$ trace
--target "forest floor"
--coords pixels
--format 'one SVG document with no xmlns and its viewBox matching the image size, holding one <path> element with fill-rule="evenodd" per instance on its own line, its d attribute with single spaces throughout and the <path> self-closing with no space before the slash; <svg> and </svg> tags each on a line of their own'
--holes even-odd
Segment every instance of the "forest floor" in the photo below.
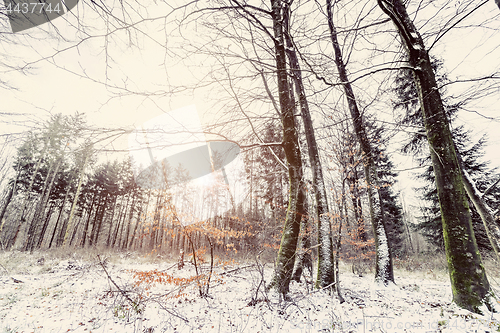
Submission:
<svg viewBox="0 0 500 333">
<path fill-rule="evenodd" d="M 433 268 L 417 260 L 396 263 L 396 285 L 382 287 L 373 283 L 373 272 L 368 272 L 361 277 L 352 273 L 347 266 L 343 266 L 340 274 L 341 292 L 346 302 L 340 303 L 336 295 L 332 296 L 327 292 L 312 289 L 310 284 L 291 282 L 290 300 L 282 301 L 273 293 L 264 293 L 262 275 L 267 283 L 272 275 L 273 265 L 268 263 L 263 267 L 256 259 L 217 265 L 210 283 L 209 296 L 200 297 L 198 284 L 191 277 L 196 275 L 194 265 L 187 263 L 180 271 L 174 261 L 155 256 L 144 257 L 131 254 L 104 254 L 100 256 L 89 254 L 58 255 L 54 252 L 36 252 L 32 254 L 10 251 L 0 253 L 0 332 L 207 332 L 398 332 L 500 332 L 500 314 L 487 313 L 481 316 L 461 309 L 452 303 L 451 286 L 445 269 Z M 492 277 L 500 277 L 500 272 L 488 269 L 489 277 L 497 295 L 500 295 L 499 283 Z M 206 262 L 202 272 L 208 272 Z"/>
</svg>

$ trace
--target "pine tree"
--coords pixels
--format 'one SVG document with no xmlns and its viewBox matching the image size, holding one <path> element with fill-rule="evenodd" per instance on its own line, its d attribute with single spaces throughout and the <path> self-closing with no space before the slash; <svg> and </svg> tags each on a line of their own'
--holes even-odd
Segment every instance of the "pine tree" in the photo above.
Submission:
<svg viewBox="0 0 500 333">
<path fill-rule="evenodd" d="M 434 175 L 430 155 L 425 151 L 427 142 L 416 89 L 411 74 L 408 70 L 402 70 L 396 79 L 396 87 L 394 91 L 397 97 L 393 103 L 394 108 L 404 112 L 401 122 L 403 125 L 415 127 L 408 137 L 401 150 L 404 154 L 416 154 L 416 161 L 423 166 L 427 166 L 422 174 L 418 175 L 416 179 L 421 179 L 426 184 L 416 189 L 420 194 L 420 199 L 428 204 L 420 208 L 421 215 L 417 217 L 419 222 L 412 227 L 421 232 L 431 244 L 435 245 L 438 249 L 444 251 L 444 241 L 439 201 L 434 181 Z M 485 136 L 476 143 L 472 143 L 471 133 L 466 131 L 463 126 L 452 128 L 452 134 L 456 148 L 462 157 L 464 164 L 464 169 L 485 188 L 487 184 L 483 179 L 489 179 L 495 170 L 489 170 L 488 164 L 480 160 L 484 157 Z M 479 248 L 488 251 L 492 249 L 482 221 L 474 206 L 470 203 L 473 226 Z M 461 103 L 451 103 L 450 98 L 443 98 L 447 114 L 452 125 L 456 117 L 457 113 L 462 107 Z M 436 58 L 432 58 L 432 66 L 437 75 L 440 86 L 450 81 L 443 72 L 443 62 Z"/>
<path fill-rule="evenodd" d="M 482 307 L 487 306 L 489 310 L 493 310 L 494 305 L 497 301 L 492 292 L 481 258 L 474 233 L 467 195 L 463 180 L 462 171 L 457 154 L 451 130 L 450 122 L 446 112 L 430 57 L 422 37 L 409 15 L 403 2 L 399 0 L 377 0 L 379 7 L 391 20 L 395 24 L 406 51 L 409 65 L 412 69 L 414 80 L 417 90 L 427 137 L 441 211 L 445 248 L 454 302 L 459 306 L 467 310 L 482 314 Z"/>
<path fill-rule="evenodd" d="M 391 254 L 394 256 L 401 256 L 404 252 L 404 229 L 402 209 L 401 205 L 398 201 L 397 194 L 394 192 L 393 187 L 396 181 L 397 174 L 393 171 L 395 168 L 394 164 L 387 153 L 387 149 L 384 142 L 385 133 L 382 127 L 377 128 L 373 123 L 374 130 L 370 140 L 378 144 L 373 144 L 374 148 L 375 162 L 377 166 L 378 177 L 380 184 L 380 192 L 382 205 L 386 220 L 387 236 L 390 243 Z"/>
</svg>

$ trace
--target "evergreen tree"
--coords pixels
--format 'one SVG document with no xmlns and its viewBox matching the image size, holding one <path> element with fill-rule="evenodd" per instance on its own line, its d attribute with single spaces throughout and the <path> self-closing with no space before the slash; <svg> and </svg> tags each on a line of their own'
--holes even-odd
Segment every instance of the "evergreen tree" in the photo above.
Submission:
<svg viewBox="0 0 500 333">
<path fill-rule="evenodd" d="M 487 278 L 474 233 L 466 189 L 464 185 L 462 168 L 459 163 L 459 156 L 456 151 L 449 118 L 447 114 L 429 54 L 421 34 L 410 17 L 404 3 L 399 0 L 377 0 L 379 7 L 391 20 L 395 24 L 405 49 L 409 64 L 412 68 L 413 75 L 427 136 L 441 211 L 445 248 L 454 302 L 460 307 L 476 313 L 482 314 L 485 306 L 492 312 L 497 301 L 494 296 Z"/>
<path fill-rule="evenodd" d="M 396 192 L 394 194 L 393 185 L 395 184 L 397 175 L 394 171 L 394 164 L 387 153 L 387 149 L 384 144 L 382 138 L 385 137 L 383 128 L 375 128 L 372 138 L 372 142 L 378 142 L 378 145 L 374 144 L 375 156 L 375 162 L 377 165 L 377 169 L 380 185 L 381 202 L 383 206 L 383 210 L 386 215 L 387 229 L 387 235 L 391 246 L 390 247 L 393 256 L 401 256 L 404 252 L 404 229 L 402 209 L 401 205 L 398 201 Z"/>
<path fill-rule="evenodd" d="M 441 216 L 437 192 L 433 184 L 434 176 L 432 166 L 429 165 L 423 173 L 417 177 L 424 180 L 427 184 L 417 190 L 422 193 L 421 198 L 429 204 L 421 209 L 422 214 L 419 218 L 421 222 L 415 226 L 432 244 L 436 245 L 439 249 L 444 250 L 444 240 L 442 231 Z M 488 163 L 481 160 L 484 156 L 484 146 L 486 141 L 484 137 L 480 139 L 477 143 L 473 144 L 470 136 L 470 132 L 466 132 L 462 126 L 453 130 L 455 144 L 459 153 L 462 157 L 465 170 L 475 179 L 489 179 L 494 170 L 489 170 Z M 491 250 L 492 248 L 482 221 L 474 206 L 470 203 L 473 227 L 479 248 L 483 250 Z M 430 164 L 430 157 L 422 159 L 422 163 Z"/>
<path fill-rule="evenodd" d="M 416 189 L 420 194 L 420 198 L 427 204 L 420 208 L 421 215 L 417 217 L 419 221 L 413 227 L 424 235 L 428 241 L 444 252 L 444 241 L 439 201 L 435 184 L 434 174 L 430 156 L 426 151 L 427 140 L 416 89 L 411 73 L 407 70 L 402 70 L 396 79 L 396 86 L 395 91 L 397 98 L 393 103 L 394 108 L 404 112 L 401 122 L 404 125 L 414 127 L 400 151 L 407 154 L 415 154 L 417 162 L 423 166 L 427 166 L 422 174 L 418 175 L 417 179 L 423 180 L 426 184 Z M 470 131 L 466 131 L 463 126 L 452 128 L 452 136 L 458 153 L 462 157 L 464 169 L 480 184 L 483 190 L 488 186 L 486 179 L 490 179 L 495 170 L 489 170 L 488 163 L 482 161 L 486 140 L 484 136 L 477 142 L 473 144 Z M 482 221 L 474 206 L 470 203 L 473 227 L 479 248 L 483 250 L 492 250 Z M 463 103 L 452 103 L 450 98 L 444 97 L 443 101 L 448 116 L 452 125 L 456 118 L 457 112 L 463 107 Z M 437 75 L 438 84 L 442 85 L 449 81 L 446 75 L 442 73 L 443 63 L 438 59 L 432 58 L 432 66 Z"/>
</svg>

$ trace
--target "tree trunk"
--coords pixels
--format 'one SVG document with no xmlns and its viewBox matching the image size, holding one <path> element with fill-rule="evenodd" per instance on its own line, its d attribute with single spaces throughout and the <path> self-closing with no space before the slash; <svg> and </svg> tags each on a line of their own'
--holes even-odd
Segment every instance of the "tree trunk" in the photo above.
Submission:
<svg viewBox="0 0 500 333">
<path fill-rule="evenodd" d="M 25 199 L 23 201 L 22 208 L 20 212 L 20 220 L 17 228 L 12 239 L 9 241 L 8 248 L 15 245 L 18 236 L 21 228 L 25 221 L 25 211 L 27 206 L 27 202 L 28 202 L 30 198 L 30 194 L 32 190 L 35 180 L 48 147 L 48 139 L 46 139 L 44 143 L 44 148 L 40 157 L 36 164 L 34 172 L 30 181 Z"/>
<path fill-rule="evenodd" d="M 69 242 L 69 246 L 71 247 L 78 231 L 80 223 L 81 223 L 82 217 L 81 215 L 80 217 L 75 225 L 74 229 L 73 227 L 73 232 Z"/>
<path fill-rule="evenodd" d="M 118 201 L 119 201 L 118 195 L 117 194 L 114 198 L 114 202 L 111 214 L 111 218 L 109 219 L 109 223 L 108 236 L 106 242 L 106 247 L 109 247 L 111 241 L 111 237 L 113 234 L 114 217 L 118 205 Z M 109 215 L 107 210 L 104 210 L 103 216 L 103 220 L 107 220 L 106 218 L 107 216 L 105 215 Z M 120 222 L 118 219 L 118 226 L 116 227 L 119 227 Z M 121 208 L 120 206 L 120 210 L 121 212 Z"/>
<path fill-rule="evenodd" d="M 108 203 L 107 205 L 107 200 L 109 196 L 105 194 L 99 197 L 98 207 L 97 207 L 93 223 L 90 237 L 89 241 L 89 245 L 92 246 L 97 244 L 97 242 L 104 217 L 106 210 Z"/>
<path fill-rule="evenodd" d="M 285 3 L 280 0 L 271 0 L 273 26 L 278 88 L 280 108 L 281 108 L 281 119 L 283 127 L 283 146 L 287 162 L 289 177 L 289 200 L 285 222 L 273 280 L 272 284 L 276 287 L 279 293 L 284 296 L 288 293 L 290 280 L 293 272 L 296 250 L 300 228 L 300 224 L 304 211 L 304 196 L 302 163 L 294 115 L 295 106 L 291 103 L 290 96 L 291 91 L 289 86 L 286 61 L 286 56 L 283 32 L 284 31 L 282 13 L 287 9 L 283 7 Z"/>
<path fill-rule="evenodd" d="M 89 226 L 92 215 L 93 209 L 96 199 L 96 195 L 94 194 L 93 196 L 91 205 L 88 211 L 88 217 L 85 224 L 82 235 L 81 240 L 80 246 L 83 248 L 85 247 L 86 239 L 87 239 L 87 235 L 89 232 Z M 60 238 L 61 239 L 62 239 L 61 235 Z"/>
<path fill-rule="evenodd" d="M 53 162 L 50 166 L 46 176 L 44 184 L 42 189 L 41 196 L 37 204 L 30 224 L 28 228 L 26 239 L 23 249 L 25 251 L 32 251 L 34 245 L 36 233 L 38 229 L 40 211 L 44 208 L 45 204 L 46 197 L 48 197 L 47 189 L 51 187 L 56 173 L 59 166 L 58 164 L 55 170 L 53 178 L 50 177 L 52 172 Z"/>
<path fill-rule="evenodd" d="M 401 0 L 378 0 L 379 6 L 391 19 L 396 26 L 407 49 L 410 65 L 412 66 L 428 140 L 441 210 L 444 238 L 454 302 L 461 307 L 477 313 L 481 313 L 481 306 L 486 305 L 491 309 L 495 301 L 491 299 L 492 294 L 486 275 L 474 234 L 468 202 L 464 187 L 462 174 L 457 157 L 447 117 L 443 105 L 429 57 L 420 34 L 411 20 Z"/>
<path fill-rule="evenodd" d="M 136 224 L 133 231 L 131 239 L 129 244 L 129 248 L 132 248 L 133 242 L 136 238 L 138 228 L 141 223 L 143 223 L 142 220 L 142 213 L 144 205 L 146 205 L 146 209 L 144 215 L 145 216 L 147 216 L 148 207 L 149 201 L 151 194 L 151 190 L 148 191 L 148 196 L 146 202 L 141 202 L 141 205 L 139 211 L 137 215 L 137 219 Z"/>
<path fill-rule="evenodd" d="M 352 173 L 349 173 L 347 180 L 349 185 L 351 194 L 352 194 L 351 199 L 353 207 L 355 221 L 356 235 L 356 239 L 360 242 L 367 242 L 367 237 L 364 224 L 363 213 L 361 202 L 361 195 L 358 183 L 360 177 L 357 170 L 356 164 L 354 160 L 354 155 L 350 155 L 349 162 L 353 167 Z"/>
<path fill-rule="evenodd" d="M 150 240 L 150 249 L 153 250 L 156 248 L 157 244 L 157 234 L 159 230 L 160 220 L 160 215 L 161 207 L 163 204 L 163 191 L 159 190 L 161 191 L 158 191 L 156 203 L 155 208 L 155 212 L 153 218 L 152 226 L 150 234 L 151 235 Z"/>
<path fill-rule="evenodd" d="M 15 195 L 16 191 L 17 182 L 20 175 L 20 165 L 19 165 L 17 174 L 11 187 L 6 197 L 4 206 L 3 207 L 1 212 L 0 213 L 0 244 L 2 249 L 7 248 L 5 247 L 4 246 L 4 242 L 8 242 L 8 237 L 4 237 L 4 241 L 2 241 L 3 233 L 2 233 L 5 221 L 4 219 L 5 213 L 11 201 L 13 196 Z"/>
<path fill-rule="evenodd" d="M 61 156 L 52 175 L 48 188 L 46 192 L 42 197 L 42 201 L 39 210 L 35 214 L 36 219 L 41 219 L 44 217 L 47 204 L 50 199 L 50 194 L 51 194 L 55 179 L 58 174 L 59 169 L 63 162 L 63 157 Z M 35 243 L 40 244 L 43 240 L 47 225 L 44 223 L 42 227 L 42 231 L 38 237 L 42 237 L 42 240 L 38 240 L 37 242 L 33 241 L 30 250 L 32 252 L 35 247 Z M 36 225 L 36 233 L 38 232 L 39 222 Z M 52 214 L 50 210 L 49 215 Z M 48 223 L 47 219 L 46 223 Z M 49 177 L 49 175 L 46 176 Z"/>
<path fill-rule="evenodd" d="M 313 124 L 302 78 L 300 66 L 298 59 L 289 31 L 289 19 L 290 11 L 286 10 L 284 18 L 284 24 L 286 28 L 285 35 L 287 46 L 287 52 L 290 63 L 291 71 L 300 105 L 301 115 L 303 120 L 312 173 L 312 182 L 316 203 L 316 207 L 315 215 L 318 225 L 318 244 L 321 244 L 318 253 L 318 270 L 316 286 L 321 287 L 327 286 L 334 282 L 334 263 L 329 259 L 333 251 L 330 233 L 330 224 L 328 203 L 317 142 L 316 142 Z"/>
<path fill-rule="evenodd" d="M 335 248 L 335 283 L 336 281 L 335 287 L 339 301 L 341 304 L 346 301 L 341 294 L 339 272 L 339 262 L 341 253 L 342 235 L 342 225 L 344 221 L 347 226 L 349 224 L 348 219 L 349 219 L 346 201 L 346 195 L 345 186 L 346 178 L 344 178 L 342 182 L 341 197 L 341 202 L 339 206 L 339 214 L 340 212 L 339 224 L 337 234 L 337 240 Z"/>
<path fill-rule="evenodd" d="M 66 192 L 59 211 L 58 217 L 55 223 L 55 224 L 49 244 L 48 248 L 51 248 L 56 235 L 59 224 L 60 221 L 63 214 L 65 205 L 69 195 L 70 189 L 71 191 L 71 186 L 68 184 Z"/>
<path fill-rule="evenodd" d="M 301 245 L 301 253 L 296 260 L 295 269 L 291 279 L 295 281 L 300 282 L 300 278 L 304 273 L 304 269 L 307 269 L 311 278 L 313 277 L 312 271 L 313 267 L 312 263 L 313 264 L 311 252 L 311 233 L 309 220 L 308 216 L 307 211 L 305 211 L 306 215 L 301 222 L 301 226 L 302 236 L 300 241 Z M 307 207 L 307 203 L 305 199 L 304 203 L 304 207 Z M 321 287 L 325 287 L 322 284 Z"/>
<path fill-rule="evenodd" d="M 83 183 L 84 173 L 85 169 L 90 156 L 88 152 L 82 167 L 80 171 L 79 179 L 77 188 L 73 201 L 65 232 L 64 237 L 63 246 L 67 245 L 69 235 L 69 231 L 72 229 L 73 225 L 73 220 L 76 207 L 80 193 L 81 189 L 82 181 Z"/>
<path fill-rule="evenodd" d="M 337 33 L 333 21 L 332 4 L 331 0 L 326 0 L 327 14 L 331 40 L 335 55 L 335 61 L 339 74 L 340 80 L 343 85 L 354 127 L 355 133 L 359 142 L 364 159 L 364 168 L 369 204 L 370 215 L 374 236 L 376 251 L 376 265 L 375 280 L 386 285 L 390 282 L 394 282 L 393 266 L 389 242 L 387 236 L 385 216 L 381 199 L 378 180 L 377 170 L 372 152 L 371 145 L 368 138 L 363 120 L 358 108 L 352 87 L 348 79 L 346 67 L 343 61 L 340 46 L 337 39 Z"/>
<path fill-rule="evenodd" d="M 118 225 L 116 229 L 112 239 L 111 246 L 113 249 L 115 246 L 116 242 L 121 235 L 124 223 L 125 223 L 126 215 L 127 210 L 130 198 L 130 194 L 129 194 L 126 201 L 125 205 L 121 207 L 119 215 L 117 219 L 118 221 Z M 123 205 L 123 198 L 122 200 L 121 199 Z M 120 244 L 120 242 L 117 243 Z"/>
<path fill-rule="evenodd" d="M 126 231 L 124 238 L 124 240 L 121 245 L 122 250 L 126 250 L 128 245 L 128 242 L 130 234 L 131 225 L 132 223 L 134 210 L 135 208 L 137 193 L 136 191 L 133 191 L 132 196 L 133 194 L 133 198 L 132 203 L 130 208 L 128 221 Z"/>
<path fill-rule="evenodd" d="M 51 219 L 55 205 L 54 203 L 51 203 L 47 214 L 46 215 L 45 221 L 40 232 L 37 243 L 35 244 L 35 248 L 41 248 L 45 234 Z"/>
</svg>

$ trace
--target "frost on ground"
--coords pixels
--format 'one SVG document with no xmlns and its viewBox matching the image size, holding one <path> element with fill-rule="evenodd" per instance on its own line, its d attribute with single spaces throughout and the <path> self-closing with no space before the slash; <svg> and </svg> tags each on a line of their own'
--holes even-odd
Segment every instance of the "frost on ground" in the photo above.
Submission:
<svg viewBox="0 0 500 333">
<path fill-rule="evenodd" d="M 193 264 L 186 264 L 182 270 L 178 270 L 176 263 L 157 260 L 149 261 L 142 257 L 113 255 L 106 260 L 105 268 L 120 291 L 107 276 L 97 257 L 84 259 L 68 256 L 64 259 L 45 258 L 44 253 L 27 254 L 16 252 L 1 252 L 0 257 L 0 332 L 249 332 L 254 333 L 265 332 L 500 332 L 499 314 L 479 316 L 451 305 L 451 286 L 445 274 L 419 272 L 395 271 L 397 285 L 386 287 L 375 285 L 373 273 L 360 277 L 346 271 L 341 274 L 342 292 L 346 302 L 340 304 L 336 297 L 325 291 L 312 290 L 306 283 L 292 283 L 289 301 L 282 301 L 271 293 L 266 296 L 261 283 L 261 271 L 255 261 L 216 267 L 207 297 L 200 297 L 196 282 L 188 282 L 184 290 L 172 283 L 134 285 L 133 271 L 159 271 L 166 277 L 188 278 L 195 275 Z M 267 283 L 272 275 L 272 264 L 266 264 L 263 273 Z"/>
</svg>

